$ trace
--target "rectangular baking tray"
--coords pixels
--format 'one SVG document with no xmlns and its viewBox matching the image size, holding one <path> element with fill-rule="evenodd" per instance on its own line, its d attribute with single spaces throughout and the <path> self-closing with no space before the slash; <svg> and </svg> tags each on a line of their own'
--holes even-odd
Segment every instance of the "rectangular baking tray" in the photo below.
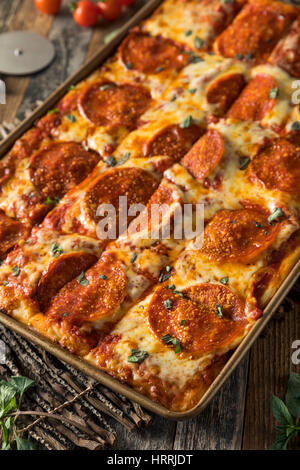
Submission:
<svg viewBox="0 0 300 470">
<path fill-rule="evenodd" d="M 194 408 L 185 412 L 173 412 L 113 378 L 103 371 L 77 357 L 32 329 L 5 314 L 0 312 L 0 322 L 33 343 L 43 348 L 50 353 L 98 381 L 98 382 L 136 402 L 145 408 L 168 419 L 177 420 L 185 420 L 195 417 L 205 408 L 238 365 L 270 320 L 282 301 L 299 277 L 300 271 L 300 259 L 290 272 L 264 310 L 262 318 L 258 320 L 249 333 L 232 355 L 220 373 Z M 54 92 L 24 121 L 0 144 L 0 159 L 4 156 L 21 136 L 32 127 L 35 121 L 41 117 L 56 104 L 59 99 L 65 94 L 70 86 L 74 85 L 85 78 L 97 68 L 112 54 L 131 28 L 137 25 L 151 14 L 160 4 L 162 0 L 149 0 L 149 2 L 134 15 L 119 31 L 110 43 L 104 46 L 84 65 L 74 74 L 70 77 Z"/>
</svg>

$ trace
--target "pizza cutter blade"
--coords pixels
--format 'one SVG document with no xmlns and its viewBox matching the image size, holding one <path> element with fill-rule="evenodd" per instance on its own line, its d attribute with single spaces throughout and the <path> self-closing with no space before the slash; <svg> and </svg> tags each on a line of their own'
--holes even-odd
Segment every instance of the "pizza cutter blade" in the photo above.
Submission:
<svg viewBox="0 0 300 470">
<path fill-rule="evenodd" d="M 55 55 L 55 50 L 53 44 L 47 39 L 36 33 L 28 31 L 14 31 L 0 34 L 0 73 L 11 75 L 25 75 L 34 73 L 41 70 L 51 63 Z"/>
</svg>

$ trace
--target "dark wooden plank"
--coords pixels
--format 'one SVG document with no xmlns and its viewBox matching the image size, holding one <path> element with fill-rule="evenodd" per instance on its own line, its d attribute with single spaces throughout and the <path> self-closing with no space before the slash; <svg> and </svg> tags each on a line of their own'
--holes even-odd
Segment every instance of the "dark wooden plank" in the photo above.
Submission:
<svg viewBox="0 0 300 470">
<path fill-rule="evenodd" d="M 4 32 L 8 30 L 13 20 L 17 10 L 21 4 L 23 0 L 11 0 L 9 1 L 2 1 L 1 3 L 0 16 L 0 32 Z"/>
<path fill-rule="evenodd" d="M 176 422 L 167 420 L 163 418 L 156 416 L 153 423 L 150 427 L 140 429 L 136 431 L 132 432 L 127 431 L 126 429 L 117 423 L 114 428 L 117 432 L 117 436 L 118 436 L 115 448 L 119 450 L 168 450 L 172 449 L 176 427 Z"/>
<path fill-rule="evenodd" d="M 245 397 L 247 385 L 248 367 L 248 354 L 239 366 L 222 388 L 218 394 L 207 408 L 196 418 L 192 420 L 178 423 L 176 433 L 174 444 L 174 449 L 179 450 L 187 449 L 192 450 L 198 449 L 203 450 L 237 450 L 241 449 L 245 406 Z"/>
<path fill-rule="evenodd" d="M 257 340 L 252 349 L 251 354 L 248 385 L 243 443 L 243 449 L 268 449 L 274 440 L 276 435 L 273 429 L 275 422 L 272 416 L 270 405 L 271 396 L 274 394 L 282 398 L 284 397 L 286 389 L 289 374 L 291 370 L 300 374 L 300 365 L 293 365 L 291 357 L 293 352 L 292 343 L 296 340 L 300 340 L 300 306 L 297 302 L 297 296 L 299 299 L 299 291 L 294 289 L 292 293 L 289 297 L 292 301 L 285 301 L 283 309 L 284 313 L 282 318 L 276 319 L 270 324 L 265 334 Z"/>
</svg>

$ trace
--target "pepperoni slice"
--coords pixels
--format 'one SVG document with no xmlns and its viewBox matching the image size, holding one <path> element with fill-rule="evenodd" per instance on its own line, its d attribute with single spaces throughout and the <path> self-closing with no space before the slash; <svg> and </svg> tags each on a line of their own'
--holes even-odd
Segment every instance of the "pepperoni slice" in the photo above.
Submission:
<svg viewBox="0 0 300 470">
<path fill-rule="evenodd" d="M 58 108 L 61 114 L 67 114 L 77 109 L 77 104 L 79 93 L 79 91 L 75 89 L 70 91 L 60 100 L 58 104 Z"/>
<path fill-rule="evenodd" d="M 85 198 L 85 202 L 90 217 L 98 224 L 102 217 L 96 215 L 97 209 L 101 204 L 111 204 L 116 210 L 116 223 L 117 237 L 119 233 L 119 212 L 120 214 L 119 199 L 120 196 L 127 196 L 127 205 L 128 209 L 134 204 L 146 204 L 157 187 L 158 183 L 151 173 L 138 168 L 115 168 L 101 175 L 87 192 Z M 127 219 L 129 223 L 134 217 L 132 216 Z"/>
<path fill-rule="evenodd" d="M 83 271 L 87 270 L 92 264 L 96 263 L 97 258 L 94 254 L 79 252 L 74 253 L 63 254 L 49 265 L 46 272 L 42 277 L 39 282 L 34 296 L 39 303 L 41 311 L 44 312 L 48 309 L 52 301 L 55 296 L 63 286 L 76 277 Z"/>
<path fill-rule="evenodd" d="M 91 171 L 100 159 L 99 154 L 93 151 L 86 151 L 81 144 L 71 142 L 51 142 L 42 148 L 32 156 L 30 166 L 31 179 L 34 185 L 45 197 L 60 198 L 69 190 L 82 181 Z"/>
<path fill-rule="evenodd" d="M 0 210 L 0 256 L 1 258 L 9 251 L 19 242 L 26 239 L 29 235 L 30 230 L 27 226 L 20 222 L 16 220 L 12 219 L 8 217 Z"/>
<path fill-rule="evenodd" d="M 67 323 L 78 326 L 84 323 L 99 320 L 112 314 L 118 308 L 125 298 L 127 290 L 127 278 L 119 262 L 106 253 L 101 259 L 84 274 L 85 285 L 80 284 L 77 278 L 66 284 L 56 297 L 46 315 L 50 321 L 56 321 L 63 320 Z"/>
<path fill-rule="evenodd" d="M 199 24 L 207 23 L 212 25 L 215 35 L 220 34 L 233 20 L 235 16 L 246 2 L 246 0 L 237 0 L 230 2 L 223 2 L 219 0 L 202 0 L 201 5 L 202 8 L 199 11 L 197 20 Z"/>
<path fill-rule="evenodd" d="M 215 111 L 214 109 L 214 114 L 218 116 L 223 116 L 227 111 L 232 104 L 239 96 L 245 84 L 244 75 L 237 73 L 233 74 L 229 74 L 221 77 L 214 81 L 209 87 L 206 94 L 206 98 L 208 103 L 217 105 Z"/>
<path fill-rule="evenodd" d="M 269 62 L 280 67 L 288 72 L 292 76 L 296 78 L 300 78 L 300 19 L 296 20 L 293 25 L 293 26 L 289 34 L 281 41 L 278 44 L 272 53 L 269 59 Z"/>
<path fill-rule="evenodd" d="M 282 137 L 269 143 L 266 148 L 265 148 L 254 157 L 249 168 L 249 176 L 252 181 L 261 183 L 264 186 L 269 189 L 274 189 L 300 195 L 300 142 L 297 146 Z"/>
<path fill-rule="evenodd" d="M 245 263 L 251 262 L 271 244 L 275 239 L 279 231 L 280 224 L 269 225 L 266 214 L 257 209 L 246 208 L 238 210 L 219 210 L 206 227 L 204 233 L 204 245 L 199 251 L 209 259 L 219 262 L 234 261 Z"/>
<path fill-rule="evenodd" d="M 196 179 L 201 180 L 214 170 L 222 158 L 224 153 L 224 144 L 222 135 L 216 129 L 210 129 L 192 148 L 185 156 L 182 160 L 182 164 Z"/>
<path fill-rule="evenodd" d="M 148 309 L 148 321 L 153 332 L 163 342 L 162 337 L 168 334 L 179 341 L 183 351 L 198 355 L 223 349 L 227 349 L 243 334 L 247 321 L 244 311 L 244 304 L 228 287 L 215 284 L 204 283 L 182 290 L 183 297 L 166 287 L 162 286 L 155 292 Z"/>
<path fill-rule="evenodd" d="M 249 120 L 256 121 L 261 121 L 266 115 L 276 105 L 276 98 L 270 98 L 270 92 L 278 87 L 277 81 L 273 77 L 266 75 L 256 75 L 244 89 L 239 98 L 232 106 L 227 115 L 229 117 L 245 121 Z"/>
<path fill-rule="evenodd" d="M 144 150 L 144 156 L 148 157 L 164 155 L 172 158 L 174 162 L 179 161 L 188 151 L 194 143 L 203 133 L 203 129 L 193 123 L 192 125 L 186 128 L 182 128 L 178 125 L 171 125 L 166 127 L 156 134 L 152 140 L 145 145 Z"/>
<path fill-rule="evenodd" d="M 61 123 L 61 117 L 59 113 L 60 112 L 56 112 L 52 114 L 48 114 L 39 120 L 36 124 L 37 128 L 41 130 L 44 137 L 47 137 L 51 135 L 53 129 L 57 128 Z"/>
<path fill-rule="evenodd" d="M 151 96 L 149 91 L 140 85 L 125 84 L 117 85 L 112 82 L 101 82 L 91 84 L 80 94 L 78 103 L 79 109 L 83 117 L 92 123 L 98 126 L 122 126 L 133 130 L 137 125 L 139 117 L 146 111 L 150 104 L 151 100 Z"/>
<path fill-rule="evenodd" d="M 121 59 L 126 66 L 134 69 L 146 74 L 151 74 L 158 73 L 163 70 L 170 69 L 178 69 L 184 66 L 188 56 L 181 46 L 178 45 L 174 42 L 172 40 L 160 37 L 153 37 L 145 33 L 134 32 L 127 37 L 123 43 L 120 50 Z"/>
<path fill-rule="evenodd" d="M 214 48 L 215 52 L 225 57 L 233 58 L 238 55 L 242 58 L 251 59 L 252 63 L 257 64 L 262 63 L 267 60 L 271 52 L 277 43 L 286 32 L 291 24 L 296 18 L 298 14 L 296 7 L 282 3 L 270 0 L 253 0 L 248 2 L 232 23 L 217 39 L 214 44 Z"/>
</svg>

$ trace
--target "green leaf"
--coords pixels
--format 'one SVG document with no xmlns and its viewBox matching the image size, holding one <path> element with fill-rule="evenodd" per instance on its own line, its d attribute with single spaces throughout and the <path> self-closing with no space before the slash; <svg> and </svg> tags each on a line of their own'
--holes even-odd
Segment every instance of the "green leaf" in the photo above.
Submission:
<svg viewBox="0 0 300 470">
<path fill-rule="evenodd" d="M 287 442 L 288 442 L 288 438 L 285 433 L 281 433 L 276 439 L 272 445 L 270 449 L 271 450 L 286 450 Z"/>
<path fill-rule="evenodd" d="M 22 376 L 12 376 L 10 379 L 10 384 L 22 395 L 30 388 L 33 386 L 34 386 L 35 382 L 29 378 Z"/>
<path fill-rule="evenodd" d="M 269 98 L 272 99 L 276 99 L 278 96 L 279 92 L 279 88 L 278 87 L 274 87 L 276 88 L 271 89 L 269 93 Z"/>
<path fill-rule="evenodd" d="M 286 404 L 290 412 L 296 419 L 300 419 L 300 375 L 295 373 L 291 373 L 289 380 L 288 385 L 286 396 Z"/>
<path fill-rule="evenodd" d="M 167 298 L 169 299 L 164 300 L 163 303 L 166 309 L 169 309 L 167 310 L 171 309 L 173 304 L 172 303 L 171 299 Z"/>
<path fill-rule="evenodd" d="M 11 385 L 9 383 L 5 383 L 0 385 L 0 418 L 1 416 L 1 411 L 4 411 L 11 401 L 16 397 L 17 393 L 16 389 Z"/>
<path fill-rule="evenodd" d="M 268 223 L 270 224 L 275 220 L 284 215 L 284 213 L 282 209 L 280 208 L 276 208 L 273 212 L 268 218 Z"/>
<path fill-rule="evenodd" d="M 272 412 L 274 417 L 278 423 L 283 424 L 288 424 L 293 425 L 293 420 L 291 415 L 287 407 L 281 399 L 273 395 L 271 402 Z"/>
<path fill-rule="evenodd" d="M 168 333 L 161 338 L 163 342 L 167 343 L 165 344 L 172 343 L 174 346 L 175 354 L 180 353 L 181 351 L 181 346 L 179 340 L 176 338 L 171 337 Z"/>
<path fill-rule="evenodd" d="M 57 242 L 54 242 L 51 247 L 51 254 L 52 256 L 58 258 L 62 253 L 63 255 L 63 249 L 59 246 Z"/>
<path fill-rule="evenodd" d="M 17 277 L 18 277 L 20 273 L 20 269 L 19 266 L 14 266 L 12 269 L 12 276 Z"/>
<path fill-rule="evenodd" d="M 220 318 L 223 318 L 223 314 L 222 307 L 220 304 L 216 304 L 216 308 L 217 314 Z"/>
<path fill-rule="evenodd" d="M 88 279 L 85 278 L 85 273 L 83 272 L 81 272 L 77 279 L 78 283 L 83 286 L 85 286 L 89 285 L 89 283 Z"/>
<path fill-rule="evenodd" d="M 189 117 L 188 115 L 180 125 L 180 128 L 189 128 L 193 122 L 193 118 L 190 114 Z"/>
<path fill-rule="evenodd" d="M 25 439 L 20 437 L 16 434 L 15 436 L 17 448 L 19 450 L 35 450 L 35 447 L 33 443 L 28 440 Z"/>
<path fill-rule="evenodd" d="M 292 372 L 290 375 L 288 383 L 288 387 L 287 391 L 294 397 L 300 397 L 300 374 L 299 374 Z"/>
<path fill-rule="evenodd" d="M 131 355 L 129 357 L 128 355 L 127 361 L 131 363 L 141 363 L 146 359 L 150 356 L 149 355 L 147 351 L 140 350 L 136 349 L 132 349 L 131 351 Z"/>
</svg>

